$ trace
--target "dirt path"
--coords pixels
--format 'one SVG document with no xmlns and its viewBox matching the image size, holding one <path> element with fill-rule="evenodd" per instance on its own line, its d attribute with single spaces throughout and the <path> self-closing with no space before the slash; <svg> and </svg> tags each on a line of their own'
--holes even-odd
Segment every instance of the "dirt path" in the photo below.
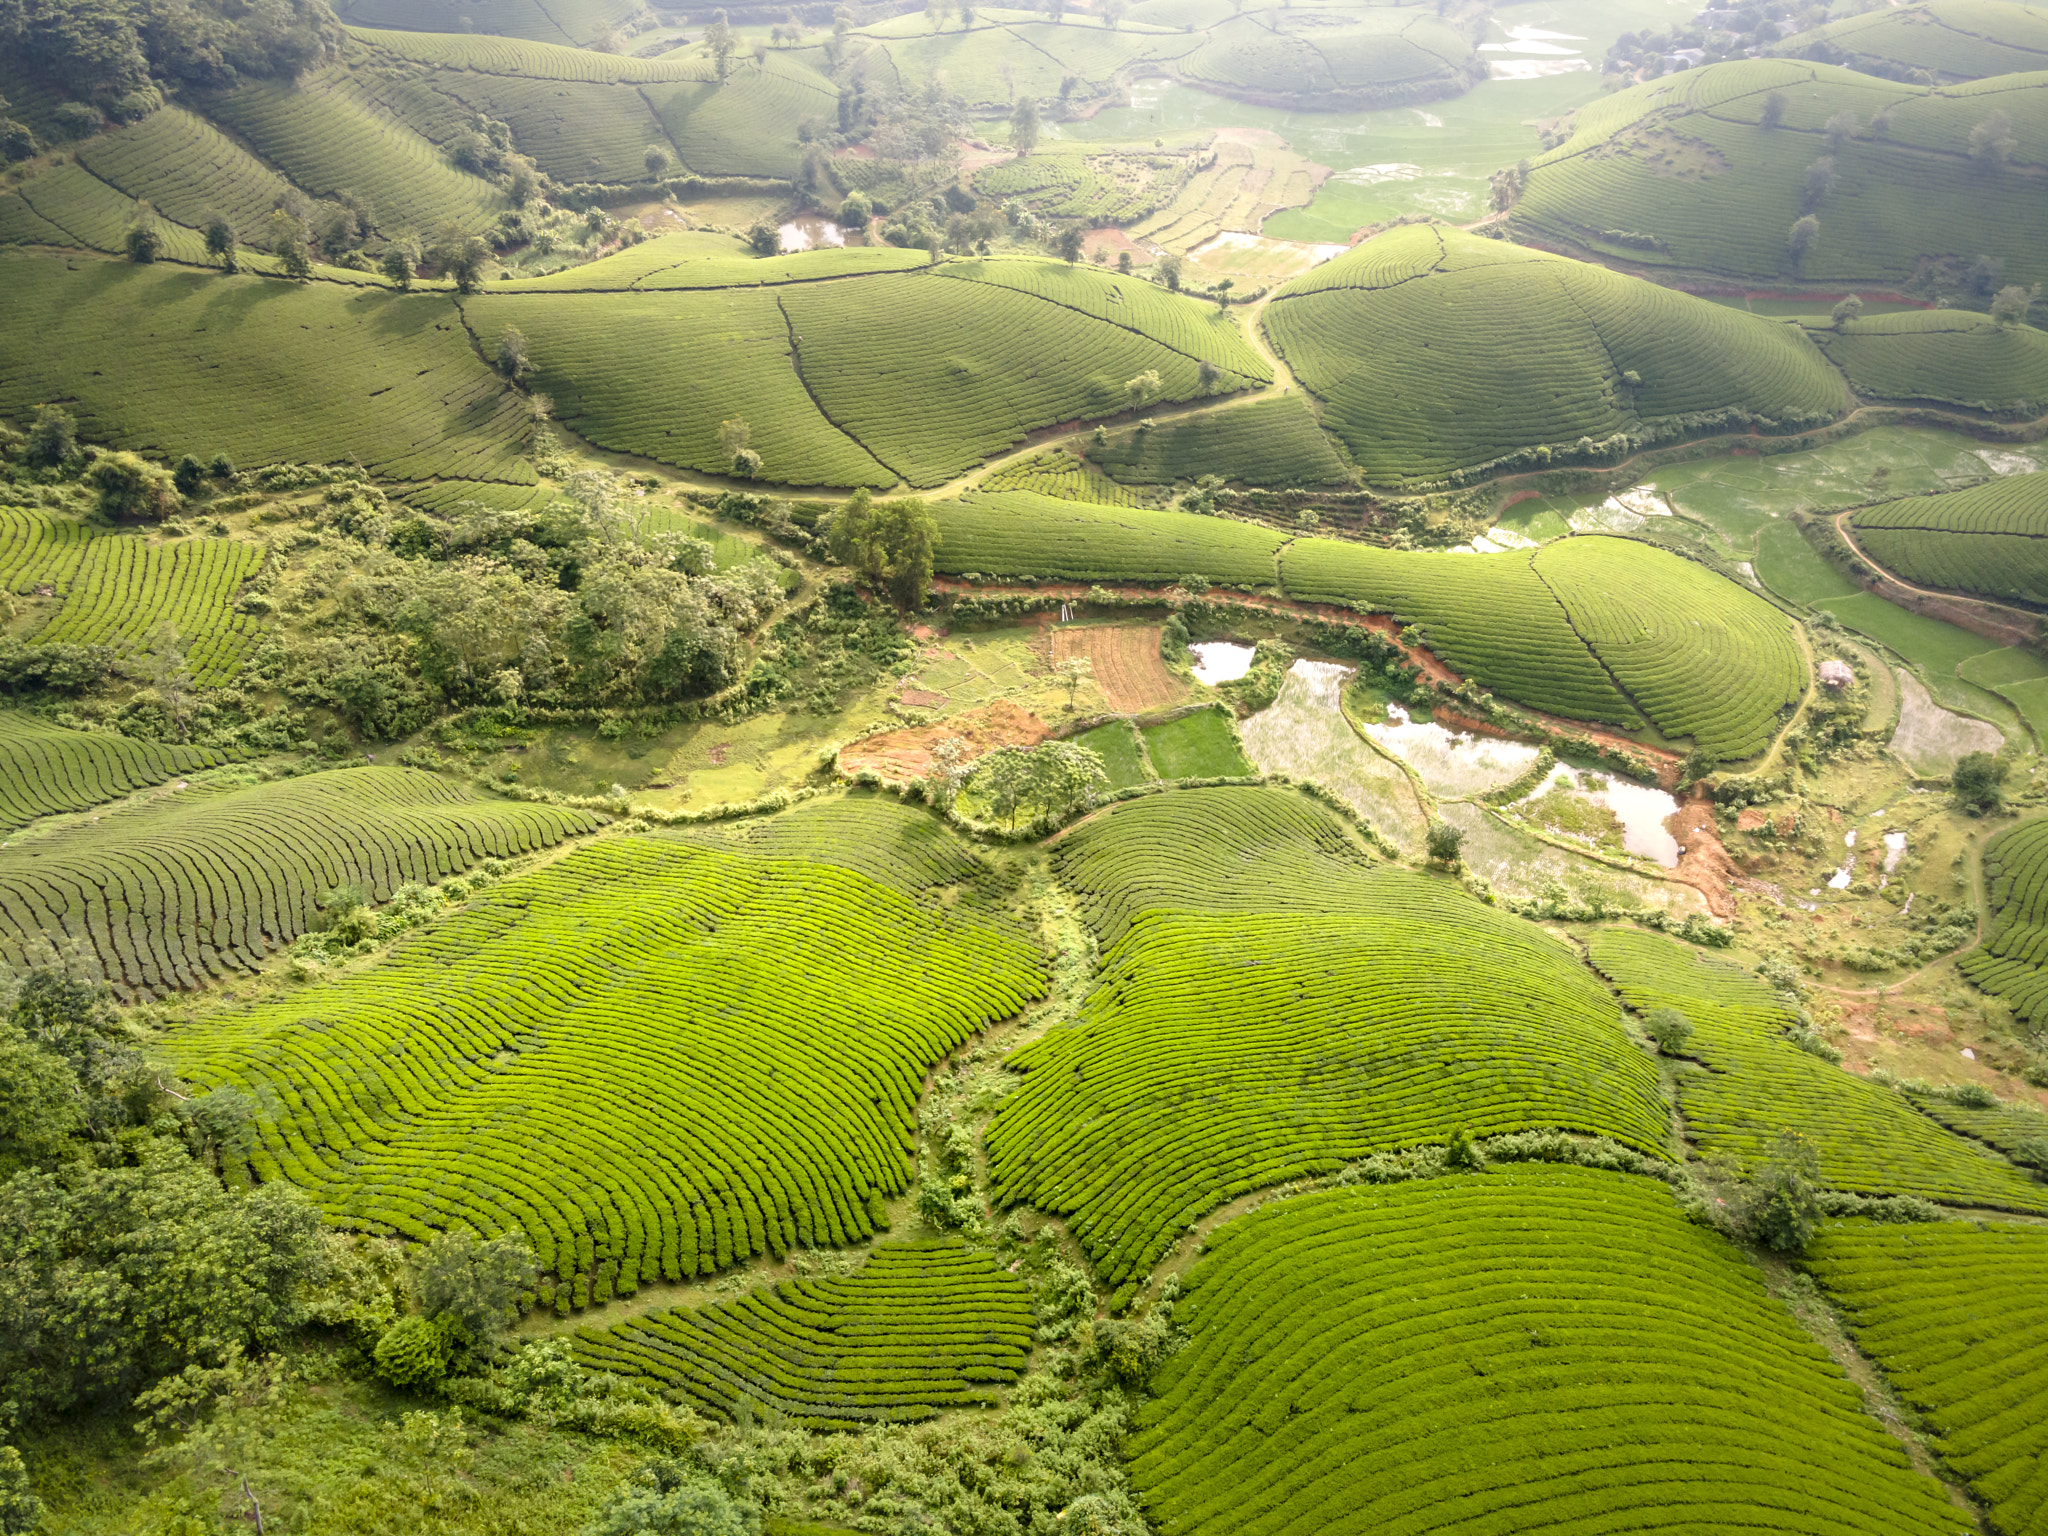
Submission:
<svg viewBox="0 0 2048 1536">
<path fill-rule="evenodd" d="M 1882 576 L 1884 581 L 1907 592 L 1944 602 L 1983 610 L 1994 616 L 1986 621 L 2002 634 L 2010 634 L 2009 644 L 2026 644 L 2039 631 L 2040 615 L 1989 600 L 1954 592 L 1920 587 L 1906 581 L 1872 556 L 1856 540 L 1850 529 L 1849 521 L 1860 508 L 1850 508 L 1834 515 L 1833 520 L 1837 532 L 1852 551 Z M 2000 635 L 1987 635 L 1982 638 L 1995 639 Z"/>
</svg>

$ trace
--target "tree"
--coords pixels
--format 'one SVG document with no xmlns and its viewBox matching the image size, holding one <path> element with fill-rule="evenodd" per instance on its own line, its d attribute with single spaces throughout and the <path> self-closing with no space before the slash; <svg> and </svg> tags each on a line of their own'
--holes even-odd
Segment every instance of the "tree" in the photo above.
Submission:
<svg viewBox="0 0 2048 1536">
<path fill-rule="evenodd" d="M 1990 312 L 1994 321 L 2001 327 L 2010 327 L 2025 322 L 2040 291 L 2038 283 L 2031 289 L 2016 285 L 2008 285 L 1999 289 L 1991 301 Z"/>
<path fill-rule="evenodd" d="M 1795 221 L 1788 232 L 1787 247 L 1795 272 L 1817 241 L 1819 227 L 1817 217 L 1807 213 Z"/>
<path fill-rule="evenodd" d="M 1026 96 L 1018 100 L 1011 116 L 1011 137 L 1016 153 L 1020 158 L 1031 154 L 1039 142 L 1041 126 L 1040 112 L 1035 97 Z"/>
<path fill-rule="evenodd" d="M 1429 861 L 1448 867 L 1455 866 L 1460 859 L 1464 830 L 1448 821 L 1436 820 L 1429 825 L 1426 836 L 1426 851 Z"/>
<path fill-rule="evenodd" d="M 651 144 L 644 150 L 643 161 L 649 180 L 657 180 L 666 174 L 672 162 L 672 158 L 668 150 L 661 146 Z"/>
<path fill-rule="evenodd" d="M 1826 122 L 1824 132 L 1830 155 L 1838 155 L 1848 142 L 1856 136 L 1861 125 L 1855 111 L 1846 109 L 1831 116 Z"/>
<path fill-rule="evenodd" d="M 197 456 L 189 453 L 182 456 L 172 468 L 172 477 L 174 486 L 181 496 L 188 498 L 198 494 L 202 490 L 206 477 L 206 466 Z"/>
<path fill-rule="evenodd" d="M 149 264 L 155 262 L 162 251 L 163 239 L 153 208 L 146 202 L 139 202 L 124 237 L 124 246 L 130 261 L 139 264 Z"/>
<path fill-rule="evenodd" d="M 373 1360 L 378 1375 L 391 1384 L 403 1389 L 432 1388 L 447 1375 L 451 1352 L 449 1331 L 427 1316 L 412 1315 L 400 1318 L 384 1331 L 374 1347 Z"/>
<path fill-rule="evenodd" d="M 1062 23 L 1067 0 L 1044 0 L 1044 7 L 1053 23 L 1057 25 Z"/>
<path fill-rule="evenodd" d="M 1681 1055 L 1693 1032 L 1691 1022 L 1683 1013 L 1669 1006 L 1660 1006 L 1650 1011 L 1645 1020 L 1645 1031 L 1662 1054 L 1672 1056 Z"/>
<path fill-rule="evenodd" d="M 517 381 L 533 370 L 527 339 L 517 327 L 508 325 L 502 333 L 499 344 L 497 361 L 500 369 L 508 378 Z"/>
<path fill-rule="evenodd" d="M 1952 773 L 1952 794 L 1957 803 L 1975 815 L 2002 808 L 2005 767 L 1994 754 L 1980 751 L 1967 754 L 1960 758 Z"/>
<path fill-rule="evenodd" d="M 27 1470 L 19 1451 L 10 1446 L 0 1445 L 0 1532 L 8 1536 L 22 1536 L 41 1527 L 45 1512 L 42 1502 L 34 1494 Z"/>
<path fill-rule="evenodd" d="M 750 250 L 758 257 L 772 257 L 781 253 L 781 238 L 779 226 L 771 220 L 764 218 L 756 222 L 746 230 L 745 241 Z"/>
<path fill-rule="evenodd" d="M 1140 408 L 1163 388 L 1163 381 L 1158 369 L 1148 369 L 1125 382 L 1124 389 L 1129 406 L 1134 409 Z"/>
<path fill-rule="evenodd" d="M 721 9 L 716 12 L 705 33 L 705 42 L 712 54 L 717 78 L 722 82 L 727 76 L 731 55 L 735 46 L 735 39 L 725 11 Z"/>
<path fill-rule="evenodd" d="M 1057 820 L 1091 801 L 1109 785 L 1107 771 L 1100 753 L 1072 742 L 1046 742 L 1034 747 L 1003 747 L 986 754 L 977 764 L 969 784 L 986 795 L 992 811 L 1014 831 L 1018 811 L 1028 803 L 1042 815 Z"/>
<path fill-rule="evenodd" d="M 730 462 L 736 471 L 741 470 L 741 456 L 750 452 L 751 427 L 743 418 L 733 417 L 721 422 L 718 429 L 718 437 L 723 457 Z M 759 460 L 757 455 L 754 460 L 754 467 L 758 468 Z"/>
<path fill-rule="evenodd" d="M 207 255 L 221 264 L 224 272 L 233 273 L 239 269 L 236 254 L 236 237 L 232 226 L 224 215 L 214 210 L 208 210 L 202 217 L 202 227 Z"/>
<path fill-rule="evenodd" d="M 1235 285 L 1233 279 L 1227 277 L 1220 280 L 1215 287 L 1215 300 L 1220 311 L 1227 310 L 1230 300 L 1230 294 Z"/>
<path fill-rule="evenodd" d="M 85 1150 L 78 1138 L 86 1127 L 77 1078 L 58 1054 L 33 1042 L 16 1029 L 0 1027 L 0 1179 L 28 1169 L 51 1169 Z"/>
<path fill-rule="evenodd" d="M 182 503 L 170 473 L 129 451 L 99 455 L 85 475 L 85 481 L 98 492 L 98 508 L 102 515 L 114 520 L 137 518 L 152 521 L 163 521 L 180 510 Z"/>
<path fill-rule="evenodd" d="M 1780 91 L 1772 91 L 1766 95 L 1761 109 L 1760 120 L 1763 127 L 1767 129 L 1774 129 L 1782 123 L 1788 103 L 1787 97 Z"/>
<path fill-rule="evenodd" d="M 1804 1250 L 1823 1215 L 1818 1193 L 1819 1166 L 1813 1149 L 1798 1132 L 1788 1131 L 1779 1135 L 1771 1159 L 1759 1168 L 1752 1181 L 1742 1211 L 1745 1228 L 1753 1240 L 1776 1251 L 1796 1253 Z"/>
<path fill-rule="evenodd" d="M 595 1520 L 583 1528 L 580 1536 L 758 1536 L 762 1526 L 757 1508 L 734 1499 L 721 1485 L 701 1471 L 670 1460 L 644 1467 L 633 1482 L 616 1495 Z"/>
<path fill-rule="evenodd" d="M 1114 31 L 1128 8 L 1128 0 L 1102 0 L 1100 12 L 1108 29 Z"/>
<path fill-rule="evenodd" d="M 1831 323 L 1834 329 L 1839 330 L 1859 317 L 1864 305 L 1859 295 L 1850 294 L 1845 296 L 1834 305 L 1831 314 Z"/>
<path fill-rule="evenodd" d="M 1812 163 L 1808 168 L 1802 192 L 1802 209 L 1807 212 L 1817 211 L 1834 187 L 1836 179 L 1836 162 L 1833 156 L 1823 156 Z"/>
<path fill-rule="evenodd" d="M 1181 286 L 1184 262 L 1178 253 L 1168 252 L 1161 255 L 1156 262 L 1156 270 L 1170 291 L 1178 292 Z"/>
<path fill-rule="evenodd" d="M 826 538 L 832 558 L 856 570 L 867 582 L 886 587 L 902 608 L 909 611 L 923 606 L 940 537 L 936 520 L 923 500 L 908 498 L 877 504 L 862 487 L 833 515 Z"/>
<path fill-rule="evenodd" d="M 1071 712 L 1075 706 L 1075 700 L 1079 687 L 1093 678 L 1092 661 L 1086 657 L 1075 656 L 1059 662 L 1054 666 L 1054 675 L 1067 694 L 1067 709 Z"/>
<path fill-rule="evenodd" d="M 464 233 L 458 225 L 444 225 L 437 233 L 427 256 L 441 273 L 454 281 L 458 293 L 465 295 L 474 294 L 483 285 L 485 264 L 490 257 L 490 248 L 481 236 Z"/>
<path fill-rule="evenodd" d="M 1998 166 L 2008 162 L 2018 147 L 2011 120 L 2004 111 L 1995 111 L 1971 130 L 1969 138 L 1970 152 L 1973 158 L 1984 164 Z"/>
<path fill-rule="evenodd" d="M 221 1366 L 237 1350 L 256 1354 L 272 1347 L 305 1319 L 305 1295 L 325 1271 L 318 1210 L 286 1184 L 270 1182 L 245 1195 L 230 1192 L 173 1141 L 146 1136 L 135 1146 L 136 1165 L 81 1168 L 60 1178 L 44 1172 L 21 1172 L 0 1186 L 0 1227 L 9 1237 L 0 1248 L 0 1376 L 25 1417 L 42 1418 L 87 1402 L 124 1406 L 150 1384 L 189 1365 Z"/>
<path fill-rule="evenodd" d="M 465 1229 L 444 1233 L 413 1257 L 413 1267 L 422 1312 L 428 1317 L 457 1324 L 472 1342 L 482 1344 L 495 1340 L 516 1319 L 518 1296 L 532 1284 L 537 1259 L 523 1233 L 511 1232 L 482 1243 Z"/>
<path fill-rule="evenodd" d="M 390 243 L 379 259 L 379 272 L 401 291 L 410 291 L 419 259 L 417 244 L 409 237 L 401 236 Z"/>
<path fill-rule="evenodd" d="M 837 218 L 840 227 L 851 230 L 865 230 L 873 216 L 873 204 L 865 192 L 857 188 L 848 193 L 842 203 Z"/>
<path fill-rule="evenodd" d="M 47 468 L 56 467 L 71 457 L 77 448 L 76 420 L 61 406 L 44 405 L 39 407 L 27 437 L 26 456 L 32 465 Z"/>
<path fill-rule="evenodd" d="M 1057 252 L 1061 258 L 1070 264 L 1077 263 L 1084 251 L 1084 233 L 1078 226 L 1066 226 L 1059 231 L 1055 243 Z"/>
</svg>

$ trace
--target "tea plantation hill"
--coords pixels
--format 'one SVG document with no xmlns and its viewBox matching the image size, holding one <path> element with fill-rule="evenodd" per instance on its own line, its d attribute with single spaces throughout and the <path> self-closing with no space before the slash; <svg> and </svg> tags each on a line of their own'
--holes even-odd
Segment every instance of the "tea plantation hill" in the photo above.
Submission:
<svg viewBox="0 0 2048 1536">
<path fill-rule="evenodd" d="M 341 0 L 333 7 L 339 20 L 354 27 L 407 29 L 425 32 L 488 34 L 584 48 L 599 43 L 644 8 L 632 0 Z"/>
<path fill-rule="evenodd" d="M 2004 0 L 1922 0 L 1918 3 L 1868 11 L 1781 39 L 1767 50 L 1771 54 L 1842 65 L 1890 79 L 1950 83 L 2048 69 L 2048 9 Z"/>
<path fill-rule="evenodd" d="M 1843 382 L 1818 349 L 1795 329 L 1586 264 L 1435 225 L 1414 225 L 1383 233 L 1282 287 L 1265 310 L 1266 331 L 1298 379 L 1322 401 L 1324 426 L 1343 442 L 1371 484 L 1452 484 L 1487 473 L 1636 449 L 1656 441 L 1755 427 L 1767 431 L 1831 421 L 1849 407 Z"/>
<path fill-rule="evenodd" d="M 1874 560 L 1910 583 L 2048 608 L 2048 471 L 2015 475 L 1944 495 L 1905 498 L 1862 509 L 1852 515 L 1848 523 L 1857 545 Z"/>
<path fill-rule="evenodd" d="M 1518 236 L 1662 273 L 1773 283 L 1900 289 L 1917 280 L 1981 304 L 2001 286 L 2048 280 L 2048 200 L 2039 192 L 2048 157 L 2048 72 L 2007 74 L 1946 88 L 1902 84 L 1836 66 L 1783 60 L 1749 60 L 1687 71 L 1626 90 L 1579 109 L 1569 140 L 1534 159 L 1510 221 Z M 1803 250 L 1794 249 L 1792 226 L 1810 215 L 1818 226 Z"/>
</svg>

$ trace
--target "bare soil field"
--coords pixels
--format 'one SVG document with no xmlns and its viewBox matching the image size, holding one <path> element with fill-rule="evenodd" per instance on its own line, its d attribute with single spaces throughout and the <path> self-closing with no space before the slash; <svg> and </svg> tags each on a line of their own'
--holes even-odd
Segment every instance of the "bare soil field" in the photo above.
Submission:
<svg viewBox="0 0 2048 1536">
<path fill-rule="evenodd" d="M 1051 657 L 1054 663 L 1077 657 L 1087 658 L 1093 666 L 1095 680 L 1110 707 L 1120 713 L 1134 713 L 1171 705 L 1186 689 L 1166 668 L 1160 654 L 1161 627 L 1157 625 L 1133 626 L 1069 626 L 1050 629 Z"/>
</svg>

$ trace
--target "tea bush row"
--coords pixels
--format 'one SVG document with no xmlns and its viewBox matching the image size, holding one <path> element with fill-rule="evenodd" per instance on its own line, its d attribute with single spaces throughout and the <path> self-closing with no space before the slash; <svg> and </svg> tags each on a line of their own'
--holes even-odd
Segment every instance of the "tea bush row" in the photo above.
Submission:
<svg viewBox="0 0 2048 1536">
<path fill-rule="evenodd" d="M 575 1356 L 588 1367 L 646 1381 L 681 1401 L 729 1420 L 766 1410 L 812 1429 L 849 1429 L 872 1423 L 921 1421 L 953 1408 L 998 1406 L 997 1388 L 1015 1382 L 1030 1356 L 1034 1319 L 1029 1288 L 986 1256 L 955 1242 L 878 1245 L 859 1269 L 840 1277 L 792 1280 L 703 1308 L 666 1308 L 605 1328 L 581 1328 L 574 1337 Z"/>
<path fill-rule="evenodd" d="M 1274 556 L 1288 537 L 1263 525 L 1136 507 L 1109 508 L 1030 490 L 977 491 L 933 506 L 942 536 L 935 563 L 942 572 L 1048 576 L 1085 580 L 1171 582 L 1189 574 L 1247 586 L 1271 587 L 1275 580 Z"/>
<path fill-rule="evenodd" d="M 1868 317 L 1837 328 L 1809 327 L 1809 333 L 1860 395 L 1875 399 L 1954 405 L 2001 415 L 2032 417 L 2048 412 L 2048 334 L 2026 326 L 1999 327 L 1986 316 L 1961 311 L 1943 310 Z"/>
<path fill-rule="evenodd" d="M 2034 1029 L 2048 1019 L 2048 935 L 2048 818 L 2034 818 L 2002 831 L 1985 845 L 1982 858 L 1989 919 L 1983 943 L 1960 958 L 1962 972 L 1980 987 L 2004 999 Z"/>
<path fill-rule="evenodd" d="M 119 735 L 66 729 L 17 711 L 0 711 L 0 831 L 14 831 L 45 815 L 80 810 L 224 760 L 214 749 L 140 741 Z"/>
<path fill-rule="evenodd" d="M 1334 1191 L 1273 1202 L 1219 1228 L 1188 1275 L 1173 1319 L 1189 1340 L 1161 1369 L 1128 1447 L 1131 1481 L 1164 1536 L 1409 1536 L 1531 1531 L 1587 1536 L 1618 1530 L 1844 1532 L 1961 1536 L 1970 1522 L 1863 1406 L 1857 1389 L 1766 1288 L 1761 1273 L 1718 1235 L 1687 1222 L 1661 1183 L 1585 1168 L 1518 1165 L 1488 1172 Z"/>
<path fill-rule="evenodd" d="M 1857 542 L 1880 563 L 1908 582 L 2048 605 L 2048 471 L 2009 476 L 1948 494 L 1908 498 L 1858 510 L 1851 520 Z"/>
<path fill-rule="evenodd" d="M 431 882 L 459 874 L 482 859 L 526 853 L 597 825 L 588 813 L 485 800 L 423 771 L 367 767 L 236 788 L 194 788 L 152 799 L 52 837 L 0 850 L 0 954 L 17 961 L 42 946 L 74 945 L 91 954 L 124 997 L 155 995 L 249 970 L 315 925 L 326 893 L 350 886 L 379 901 L 407 882 Z"/>
</svg>

